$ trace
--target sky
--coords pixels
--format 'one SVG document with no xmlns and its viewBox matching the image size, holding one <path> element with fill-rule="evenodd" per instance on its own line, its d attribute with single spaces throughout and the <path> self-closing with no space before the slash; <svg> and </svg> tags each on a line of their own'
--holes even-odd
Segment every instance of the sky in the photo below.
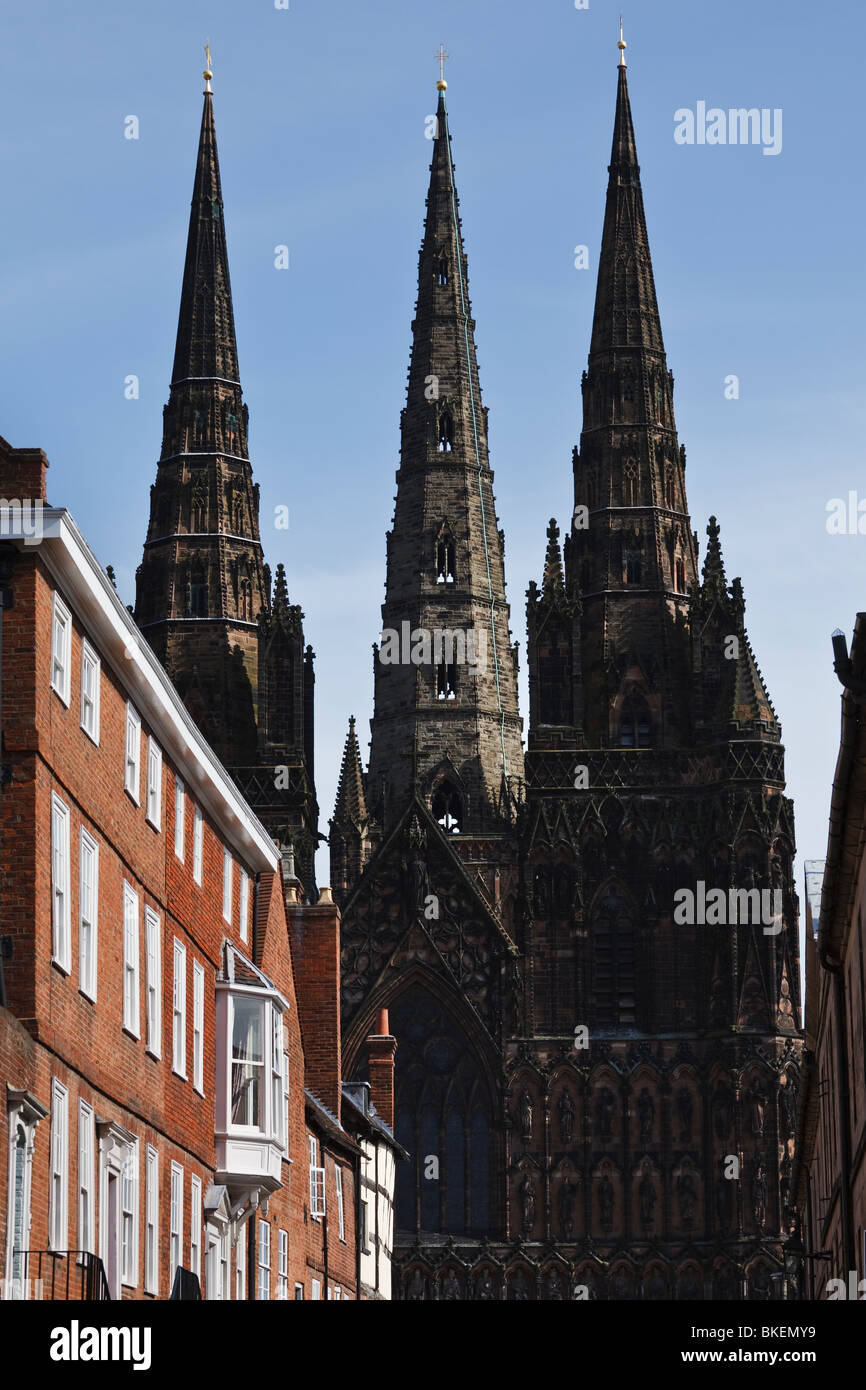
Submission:
<svg viewBox="0 0 866 1390">
<path fill-rule="evenodd" d="M 567 524 L 572 510 L 571 451 L 580 434 L 580 377 L 587 358 L 614 110 L 619 6 L 609 1 L 517 0 L 333 0 L 153 1 L 141 6 L 98 0 L 62 6 L 0 0 L 0 169 L 6 212 L 0 223 L 0 433 L 17 447 L 42 447 L 50 458 L 49 501 L 70 509 L 103 564 L 113 564 L 123 600 L 132 603 L 168 392 L 201 107 L 203 43 L 211 39 L 214 101 L 240 362 L 267 560 L 286 564 L 291 601 L 301 604 L 316 657 L 316 778 L 324 831 L 331 815 L 348 715 L 356 714 L 365 757 L 372 700 L 372 643 L 377 640 L 431 147 L 425 119 L 435 110 L 436 50 L 445 43 L 449 114 L 500 526 L 504 528 L 512 633 L 525 651 L 525 587 L 541 573 L 548 518 Z M 747 630 L 781 723 L 797 824 L 800 898 L 803 859 L 823 858 L 841 712 L 829 634 L 838 626 L 848 635 L 866 598 L 865 535 L 828 533 L 828 503 L 864 497 L 863 183 L 858 69 L 866 25 L 857 1 L 729 0 L 723 7 L 686 0 L 623 0 L 629 83 L 653 262 L 694 529 L 704 546 L 707 517 L 718 516 L 728 577 L 743 577 Z M 760 145 L 677 143 L 678 110 L 780 109 L 781 150 L 766 155 Z M 275 246 L 289 246 L 290 269 L 275 269 Z M 575 269 L 575 246 L 589 247 L 589 269 Z M 289 530 L 272 525 L 277 507 L 289 506 Z M 139 399 L 124 398 L 129 374 L 139 377 Z M 138 140 L 124 138 L 129 115 L 138 117 Z M 317 876 L 329 880 L 325 850 Z"/>
</svg>

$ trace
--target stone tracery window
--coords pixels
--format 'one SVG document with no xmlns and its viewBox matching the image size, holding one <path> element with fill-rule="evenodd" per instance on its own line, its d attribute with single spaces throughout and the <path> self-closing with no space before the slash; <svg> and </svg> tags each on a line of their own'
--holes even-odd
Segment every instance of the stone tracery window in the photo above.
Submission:
<svg viewBox="0 0 866 1390">
<path fill-rule="evenodd" d="M 463 812 L 462 799 L 454 786 L 448 779 L 444 779 L 437 787 L 433 795 L 431 808 L 434 816 L 441 827 L 450 833 L 459 833 L 461 828 Z"/>
</svg>

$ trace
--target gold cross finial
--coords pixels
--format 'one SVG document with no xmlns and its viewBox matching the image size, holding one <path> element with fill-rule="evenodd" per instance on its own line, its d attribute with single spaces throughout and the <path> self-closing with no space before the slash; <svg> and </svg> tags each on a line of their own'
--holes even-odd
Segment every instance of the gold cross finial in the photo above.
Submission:
<svg viewBox="0 0 866 1390">
<path fill-rule="evenodd" d="M 205 45 L 206 63 L 205 69 L 202 75 L 206 82 L 205 92 L 210 94 L 211 90 L 210 84 L 213 74 L 211 67 L 211 58 L 209 40 L 208 38 Z"/>
<path fill-rule="evenodd" d="M 627 46 L 623 38 L 623 23 L 622 14 L 620 14 L 619 23 L 620 37 L 617 46 L 620 51 L 619 67 L 626 68 L 625 57 L 625 51 Z"/>
<path fill-rule="evenodd" d="M 436 85 L 438 91 L 443 92 L 447 89 L 447 83 L 444 78 L 444 66 L 446 58 L 449 56 L 445 50 L 444 45 L 440 44 L 439 50 L 435 56 L 440 65 L 440 78 Z"/>
</svg>

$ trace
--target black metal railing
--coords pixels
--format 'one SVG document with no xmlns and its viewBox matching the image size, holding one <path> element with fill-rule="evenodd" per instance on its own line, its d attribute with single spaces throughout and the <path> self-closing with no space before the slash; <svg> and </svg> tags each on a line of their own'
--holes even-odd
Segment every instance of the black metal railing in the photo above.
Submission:
<svg viewBox="0 0 866 1390">
<path fill-rule="evenodd" d="M 12 1266 L 12 1277 L 7 1283 L 6 1298 L 28 1298 L 47 1301 L 108 1301 L 112 1298 L 101 1258 L 88 1251 L 27 1251 L 13 1251 Z"/>
<path fill-rule="evenodd" d="M 198 1276 L 193 1272 L 178 1265 L 176 1270 L 169 1301 L 202 1301 L 202 1294 Z"/>
</svg>

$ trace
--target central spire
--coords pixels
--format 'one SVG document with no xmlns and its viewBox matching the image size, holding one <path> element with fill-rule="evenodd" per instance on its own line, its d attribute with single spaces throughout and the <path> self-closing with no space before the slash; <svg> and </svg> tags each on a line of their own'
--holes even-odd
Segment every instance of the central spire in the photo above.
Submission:
<svg viewBox="0 0 866 1390">
<path fill-rule="evenodd" d="M 511 644 L 505 586 L 502 535 L 498 529 L 488 453 L 486 413 L 482 403 L 462 235 L 445 100 L 445 79 L 440 75 L 424 233 L 419 258 L 418 284 L 406 403 L 401 416 L 401 454 L 393 528 L 388 537 L 387 575 L 381 642 L 375 652 L 375 698 L 368 791 L 370 810 L 379 818 L 400 810 L 413 789 L 433 802 L 439 782 L 447 781 L 453 805 L 460 801 L 463 830 L 471 820 L 480 825 L 502 802 L 503 783 L 513 796 L 524 774 L 516 686 L 516 653 Z"/>
</svg>

